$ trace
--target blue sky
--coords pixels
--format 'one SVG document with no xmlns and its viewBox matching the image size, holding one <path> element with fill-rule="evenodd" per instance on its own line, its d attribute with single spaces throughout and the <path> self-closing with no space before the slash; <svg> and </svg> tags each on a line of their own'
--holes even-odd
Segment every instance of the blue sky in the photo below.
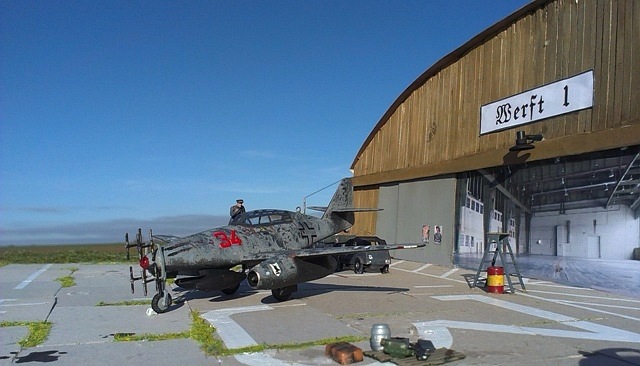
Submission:
<svg viewBox="0 0 640 366">
<path fill-rule="evenodd" d="M 305 196 L 350 174 L 349 167 L 366 137 L 397 96 L 427 68 L 483 30 L 525 5 L 527 1 L 466 0 L 400 1 L 359 0 L 355 1 L 10 1 L 0 0 L 0 245 L 121 242 L 125 231 L 153 228 L 155 233 L 184 235 L 227 223 L 229 206 L 242 197 L 248 209 L 277 208 L 296 210 Z M 309 198 L 308 204 L 326 205 L 335 186 Z"/>
</svg>

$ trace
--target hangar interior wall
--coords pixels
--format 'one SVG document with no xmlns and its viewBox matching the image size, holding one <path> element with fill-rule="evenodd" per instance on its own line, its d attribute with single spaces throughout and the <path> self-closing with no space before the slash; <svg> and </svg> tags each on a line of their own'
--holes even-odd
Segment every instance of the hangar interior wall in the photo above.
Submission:
<svg viewBox="0 0 640 366">
<path fill-rule="evenodd" d="M 439 179 L 401 183 L 397 185 L 383 186 L 379 188 L 378 208 L 383 209 L 377 213 L 377 235 L 389 242 L 398 243 L 419 243 L 423 241 L 423 226 L 427 224 L 430 228 L 429 241 L 426 247 L 413 250 L 402 250 L 391 253 L 394 258 L 411 260 L 446 265 L 451 265 L 455 236 L 455 225 L 456 179 L 452 177 L 445 177 Z M 438 245 L 434 237 L 438 225 L 442 231 L 442 240 Z"/>
<path fill-rule="evenodd" d="M 633 259 L 634 248 L 640 247 L 640 220 L 634 218 L 633 212 L 627 206 L 617 205 L 606 210 L 602 208 L 593 208 L 569 211 L 561 216 L 556 213 L 540 213 L 533 216 L 531 222 L 531 233 L 530 254 L 552 255 L 599 259 Z"/>
</svg>

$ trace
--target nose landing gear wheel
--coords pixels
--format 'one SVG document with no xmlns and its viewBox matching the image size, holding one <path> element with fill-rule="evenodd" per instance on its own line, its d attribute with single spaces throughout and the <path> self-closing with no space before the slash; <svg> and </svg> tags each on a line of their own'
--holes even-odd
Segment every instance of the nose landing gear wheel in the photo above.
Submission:
<svg viewBox="0 0 640 366">
<path fill-rule="evenodd" d="M 152 299 L 151 308 L 158 314 L 166 312 L 171 305 L 172 304 L 172 300 L 171 295 L 167 293 L 166 295 L 166 299 L 165 301 L 165 296 L 160 294 L 161 293 L 156 293 Z"/>
</svg>

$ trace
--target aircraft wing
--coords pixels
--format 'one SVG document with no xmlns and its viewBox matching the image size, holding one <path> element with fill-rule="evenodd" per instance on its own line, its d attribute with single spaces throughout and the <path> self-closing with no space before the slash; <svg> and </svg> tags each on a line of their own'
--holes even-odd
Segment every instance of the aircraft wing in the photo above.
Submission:
<svg viewBox="0 0 640 366">
<path fill-rule="evenodd" d="M 274 256 L 285 254 L 290 257 L 306 258 L 329 255 L 338 255 L 362 252 L 387 250 L 410 249 L 419 248 L 427 245 L 423 243 L 417 244 L 368 245 L 358 246 L 330 246 L 314 248 L 308 248 L 296 250 L 272 252 L 255 253 L 251 258 L 246 258 L 246 260 L 256 261 L 257 260 L 266 260 Z"/>
<path fill-rule="evenodd" d="M 325 255 L 337 255 L 371 251 L 391 250 L 404 249 L 412 249 L 427 246 L 423 242 L 418 244 L 411 244 L 373 245 L 351 246 L 324 247 L 303 249 L 294 251 L 296 257 L 311 257 Z"/>
<path fill-rule="evenodd" d="M 159 244 L 165 244 L 177 239 L 181 239 L 179 237 L 170 235 L 158 235 L 154 234 L 153 237 L 154 240 L 159 241 Z"/>
</svg>

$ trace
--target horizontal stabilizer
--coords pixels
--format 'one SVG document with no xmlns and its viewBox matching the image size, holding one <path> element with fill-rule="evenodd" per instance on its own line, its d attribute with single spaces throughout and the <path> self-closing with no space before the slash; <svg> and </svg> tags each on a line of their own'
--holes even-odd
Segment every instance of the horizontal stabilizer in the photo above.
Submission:
<svg viewBox="0 0 640 366">
<path fill-rule="evenodd" d="M 365 212 L 380 211 L 383 209 L 373 208 L 366 208 L 346 207 L 338 207 L 340 208 L 335 208 L 331 211 L 336 212 Z M 311 206 L 307 208 L 309 209 L 324 212 L 329 208 L 325 206 Z"/>
</svg>

